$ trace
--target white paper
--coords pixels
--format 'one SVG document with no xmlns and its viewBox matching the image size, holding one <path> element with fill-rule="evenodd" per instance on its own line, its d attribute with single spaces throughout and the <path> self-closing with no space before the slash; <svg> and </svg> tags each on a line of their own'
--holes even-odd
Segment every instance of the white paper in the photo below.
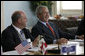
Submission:
<svg viewBox="0 0 85 56">
<path fill-rule="evenodd" d="M 47 45 L 47 50 L 52 49 L 54 49 L 58 48 L 58 45 Z"/>
<path fill-rule="evenodd" d="M 28 42 L 32 42 L 31 41 L 30 37 L 29 39 L 27 39 Z"/>
<path fill-rule="evenodd" d="M 27 50 L 30 51 L 39 51 L 39 48 L 38 47 L 34 47 L 30 49 Z"/>
<path fill-rule="evenodd" d="M 78 39 L 74 39 L 76 40 L 71 40 L 69 41 L 78 42 L 84 42 L 84 40 Z"/>
<path fill-rule="evenodd" d="M 19 52 L 15 51 L 7 51 L 9 52 L 5 52 L 1 55 L 21 55 L 17 53 Z M 23 52 L 25 53 L 21 54 L 22 55 L 29 54 L 29 52 Z"/>
<path fill-rule="evenodd" d="M 78 39 L 74 39 L 76 40 L 71 40 L 68 42 L 73 43 L 71 42 L 76 43 L 76 42 L 79 43 L 80 46 L 83 46 L 84 44 L 84 40 Z"/>
<path fill-rule="evenodd" d="M 18 51 L 7 51 L 9 52 L 4 52 L 3 55 L 20 55 L 16 52 Z"/>
<path fill-rule="evenodd" d="M 46 47 L 47 50 L 54 49 L 58 48 L 58 45 L 47 45 L 47 49 Z M 28 51 L 37 51 L 41 50 L 37 47 L 33 47 L 32 49 L 28 49 Z"/>
</svg>

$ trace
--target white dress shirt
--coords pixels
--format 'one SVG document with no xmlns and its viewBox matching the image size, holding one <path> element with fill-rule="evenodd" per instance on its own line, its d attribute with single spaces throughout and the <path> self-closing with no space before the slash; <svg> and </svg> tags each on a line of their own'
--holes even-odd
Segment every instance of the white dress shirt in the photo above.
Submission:
<svg viewBox="0 0 85 56">
<path fill-rule="evenodd" d="M 23 38 L 20 32 L 22 29 L 19 28 L 12 24 L 12 25 L 16 30 L 17 32 L 18 30 L 19 35 L 19 39 L 20 37 L 21 41 L 26 40 L 24 32 L 23 34 Z"/>
<path fill-rule="evenodd" d="M 40 20 L 38 21 L 40 22 L 46 26 L 47 27 L 49 27 L 45 24 L 47 23 Z M 55 38 L 53 41 L 53 44 L 56 44 L 57 40 Z M 49 23 L 48 22 L 48 24 L 49 24 Z"/>
<path fill-rule="evenodd" d="M 41 21 L 40 19 L 39 22 L 40 22 L 46 26 L 47 28 L 46 22 Z"/>
<path fill-rule="evenodd" d="M 21 29 L 12 24 L 12 25 L 16 30 L 17 32 L 18 30 L 19 35 L 21 30 Z"/>
</svg>

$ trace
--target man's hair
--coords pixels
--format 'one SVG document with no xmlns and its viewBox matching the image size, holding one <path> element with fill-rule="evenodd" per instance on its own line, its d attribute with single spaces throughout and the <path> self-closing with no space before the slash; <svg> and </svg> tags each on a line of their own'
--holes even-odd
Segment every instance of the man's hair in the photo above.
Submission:
<svg viewBox="0 0 85 56">
<path fill-rule="evenodd" d="M 18 22 L 17 21 L 20 17 L 21 19 L 21 11 L 16 11 L 12 14 L 11 19 L 12 19 L 12 23 Z"/>
<path fill-rule="evenodd" d="M 38 14 L 42 13 L 42 8 L 44 8 L 48 9 L 47 6 L 46 6 L 41 5 L 36 8 L 36 12 L 34 13 Z"/>
</svg>

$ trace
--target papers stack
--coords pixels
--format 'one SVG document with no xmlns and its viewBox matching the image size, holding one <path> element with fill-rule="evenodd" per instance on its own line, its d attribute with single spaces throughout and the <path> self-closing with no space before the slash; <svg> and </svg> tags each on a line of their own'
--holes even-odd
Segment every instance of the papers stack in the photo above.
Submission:
<svg viewBox="0 0 85 56">
<path fill-rule="evenodd" d="M 58 45 L 57 44 L 55 45 L 47 45 L 47 49 L 46 47 L 47 50 L 58 49 Z M 34 47 L 32 48 L 27 50 L 30 51 L 40 51 L 39 47 Z"/>
<path fill-rule="evenodd" d="M 84 44 L 84 40 L 78 39 L 74 39 L 76 40 L 70 40 L 70 42 L 78 42 L 80 46 L 83 46 Z"/>
<path fill-rule="evenodd" d="M 56 49 L 58 49 L 58 45 L 57 44 L 55 45 L 49 45 L 47 46 L 47 50 Z"/>
<path fill-rule="evenodd" d="M 9 52 L 5 52 L 1 55 L 21 55 L 16 52 L 18 51 L 7 51 Z M 22 55 L 29 54 L 29 52 L 23 52 L 25 53 L 21 54 Z"/>
</svg>

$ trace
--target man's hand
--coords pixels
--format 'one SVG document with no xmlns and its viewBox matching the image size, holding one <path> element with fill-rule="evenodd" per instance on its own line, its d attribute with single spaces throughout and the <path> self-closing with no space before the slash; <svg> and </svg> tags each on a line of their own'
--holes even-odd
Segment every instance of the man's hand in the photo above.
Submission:
<svg viewBox="0 0 85 56">
<path fill-rule="evenodd" d="M 58 40 L 58 43 L 61 44 L 67 43 L 69 41 L 65 38 L 62 38 Z"/>
<path fill-rule="evenodd" d="M 78 38 L 84 40 L 84 35 L 80 35 L 82 36 L 78 36 Z"/>
<path fill-rule="evenodd" d="M 32 44 L 34 47 L 37 46 L 37 45 L 39 41 L 38 37 L 36 37 L 36 38 L 33 42 Z"/>
</svg>

